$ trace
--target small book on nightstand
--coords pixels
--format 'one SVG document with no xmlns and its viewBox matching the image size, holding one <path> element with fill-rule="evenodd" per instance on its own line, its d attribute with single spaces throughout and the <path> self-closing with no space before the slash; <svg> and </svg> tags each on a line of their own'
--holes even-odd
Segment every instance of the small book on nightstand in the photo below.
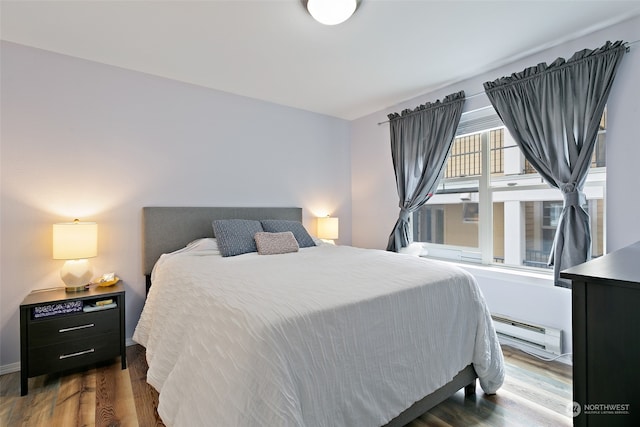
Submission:
<svg viewBox="0 0 640 427">
<path fill-rule="evenodd" d="M 107 309 L 117 307 L 117 303 L 114 302 L 113 299 L 107 299 L 105 300 L 97 301 L 91 304 L 84 305 L 83 309 L 81 309 L 85 312 L 89 312 Z"/>
</svg>

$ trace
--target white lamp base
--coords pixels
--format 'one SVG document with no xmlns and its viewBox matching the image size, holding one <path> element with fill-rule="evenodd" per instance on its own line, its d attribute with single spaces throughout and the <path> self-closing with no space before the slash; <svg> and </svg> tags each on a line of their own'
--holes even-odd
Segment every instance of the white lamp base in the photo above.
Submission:
<svg viewBox="0 0 640 427">
<path fill-rule="evenodd" d="M 90 282 L 93 276 L 91 265 L 87 259 L 82 259 L 78 260 L 67 260 L 60 271 L 60 276 L 66 286 L 66 292 L 72 292 L 83 291 Z"/>
</svg>

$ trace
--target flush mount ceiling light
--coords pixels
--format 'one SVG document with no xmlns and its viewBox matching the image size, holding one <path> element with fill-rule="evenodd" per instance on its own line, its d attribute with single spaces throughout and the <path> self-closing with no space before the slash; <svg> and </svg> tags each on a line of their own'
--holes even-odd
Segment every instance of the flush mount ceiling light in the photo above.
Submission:
<svg viewBox="0 0 640 427">
<path fill-rule="evenodd" d="M 325 25 L 337 25 L 347 20 L 355 11 L 357 7 L 357 0 L 307 0 L 307 8 L 312 17 L 317 21 Z"/>
</svg>

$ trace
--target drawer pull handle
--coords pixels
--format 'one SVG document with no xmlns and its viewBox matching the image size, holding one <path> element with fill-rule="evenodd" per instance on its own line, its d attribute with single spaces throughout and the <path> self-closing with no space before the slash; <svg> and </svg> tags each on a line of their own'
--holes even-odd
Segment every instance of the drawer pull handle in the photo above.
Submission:
<svg viewBox="0 0 640 427">
<path fill-rule="evenodd" d="M 78 326 L 67 328 L 59 329 L 59 333 L 62 333 L 77 330 L 86 328 L 90 328 L 96 326 L 92 323 L 90 324 L 89 324 Z"/>
<path fill-rule="evenodd" d="M 60 360 L 68 358 L 73 357 L 79 356 L 87 354 L 92 353 L 96 350 L 92 348 L 87 350 L 74 353 L 71 354 L 61 355 L 59 357 Z"/>
</svg>

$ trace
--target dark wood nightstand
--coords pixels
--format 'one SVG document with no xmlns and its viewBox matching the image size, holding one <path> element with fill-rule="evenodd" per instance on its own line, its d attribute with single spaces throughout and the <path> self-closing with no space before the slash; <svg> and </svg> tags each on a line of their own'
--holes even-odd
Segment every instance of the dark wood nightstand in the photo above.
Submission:
<svg viewBox="0 0 640 427">
<path fill-rule="evenodd" d="M 125 291 L 122 283 L 107 287 L 96 287 L 83 292 L 68 293 L 63 289 L 44 291 L 34 291 L 28 295 L 20 306 L 21 346 L 21 396 L 28 394 L 28 379 L 39 375 L 83 367 L 120 356 L 122 369 L 126 369 L 125 326 Z M 112 303 L 101 308 L 94 307 L 97 301 L 112 300 Z"/>
<path fill-rule="evenodd" d="M 576 407 L 573 420 L 575 426 L 604 427 L 640 425 L 640 395 L 638 391 L 640 350 L 640 241 L 632 245 L 561 272 L 561 277 L 572 279 L 573 381 L 573 400 Z"/>
</svg>

